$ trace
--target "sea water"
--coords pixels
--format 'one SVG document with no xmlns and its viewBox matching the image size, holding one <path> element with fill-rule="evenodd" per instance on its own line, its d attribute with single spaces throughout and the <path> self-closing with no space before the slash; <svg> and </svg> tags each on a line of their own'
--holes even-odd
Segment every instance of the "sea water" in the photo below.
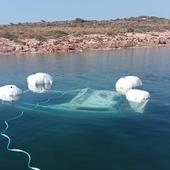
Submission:
<svg viewBox="0 0 170 170">
<path fill-rule="evenodd" d="M 42 170 L 144 170 L 170 170 L 170 48 L 142 48 L 140 49 L 133 49 L 121 50 L 78 53 L 45 55 L 36 54 L 34 55 L 20 55 L 0 56 L 0 86 L 8 84 L 14 84 L 27 91 L 27 84 L 26 79 L 28 75 L 38 72 L 46 72 L 50 74 L 54 77 L 54 84 L 48 93 L 38 94 L 28 91 L 23 94 L 19 101 L 12 103 L 0 103 L 0 131 L 6 128 L 4 121 L 20 114 L 24 111 L 23 116 L 18 119 L 9 122 L 9 129 L 5 132 L 11 139 L 10 148 L 22 149 L 31 155 L 31 165 Z M 120 96 L 115 93 L 115 82 L 121 77 L 127 75 L 135 75 L 140 77 L 143 82 L 143 88 L 151 93 L 151 99 L 147 104 L 143 112 L 137 112 L 131 109 L 124 97 Z M 0 170 L 27 170 L 28 157 L 24 154 L 15 152 L 9 152 L 6 148 L 8 142 L 6 138 L 0 135 Z M 112 103 L 111 99 L 114 99 Z"/>
</svg>

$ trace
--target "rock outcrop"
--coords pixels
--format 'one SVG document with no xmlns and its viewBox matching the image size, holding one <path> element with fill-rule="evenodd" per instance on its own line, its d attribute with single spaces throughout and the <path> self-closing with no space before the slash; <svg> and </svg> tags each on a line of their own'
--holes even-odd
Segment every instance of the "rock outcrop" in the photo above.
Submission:
<svg viewBox="0 0 170 170">
<path fill-rule="evenodd" d="M 144 47 L 155 47 L 164 46 L 170 44 L 170 31 L 165 31 L 167 32 L 159 32 L 137 33 L 127 33 L 115 35 L 93 34 L 76 36 L 70 35 L 54 39 L 41 40 L 31 39 L 19 39 L 16 41 L 11 40 L 6 38 L 0 38 L 0 54 L 31 53 L 62 53 L 76 51 L 102 50 L 114 49 L 121 48 Z"/>
</svg>

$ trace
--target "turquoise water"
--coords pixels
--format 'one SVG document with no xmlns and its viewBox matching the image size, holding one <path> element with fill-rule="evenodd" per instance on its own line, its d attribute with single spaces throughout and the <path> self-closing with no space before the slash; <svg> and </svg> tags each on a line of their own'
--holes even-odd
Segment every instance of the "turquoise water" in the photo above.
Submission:
<svg viewBox="0 0 170 170">
<path fill-rule="evenodd" d="M 0 103 L 0 132 L 5 128 L 4 121 L 20 114 L 24 111 L 23 116 L 18 119 L 9 122 L 9 128 L 6 133 L 12 140 L 10 147 L 21 149 L 28 152 L 32 158 L 31 165 L 42 170 L 123 170 L 170 170 L 170 48 L 158 48 L 156 49 L 139 49 L 119 50 L 103 52 L 98 52 L 78 53 L 59 55 L 54 55 L 0 56 L 0 86 L 7 84 L 15 84 L 24 90 L 27 90 L 27 84 L 26 79 L 28 75 L 37 72 L 46 72 L 52 75 L 55 79 L 54 84 L 51 90 L 44 94 L 37 94 L 30 92 L 25 93 L 17 102 L 12 104 Z M 116 80 L 125 75 L 138 75 L 142 80 L 144 85 L 143 88 L 151 93 L 151 99 L 147 105 L 143 113 L 136 112 L 130 108 L 126 100 L 121 96 L 117 96 L 114 91 L 114 85 Z M 0 135 L 0 170 L 27 170 L 27 156 L 21 153 L 12 152 L 6 151 L 7 139 Z M 71 103 L 72 99 L 84 91 L 86 95 L 83 98 L 83 105 L 77 108 L 77 103 Z M 109 100 L 109 94 L 115 97 L 114 107 L 110 109 Z M 97 95 L 102 93 L 102 96 L 108 94 L 105 98 L 99 99 Z M 87 96 L 93 96 L 87 102 Z"/>
</svg>

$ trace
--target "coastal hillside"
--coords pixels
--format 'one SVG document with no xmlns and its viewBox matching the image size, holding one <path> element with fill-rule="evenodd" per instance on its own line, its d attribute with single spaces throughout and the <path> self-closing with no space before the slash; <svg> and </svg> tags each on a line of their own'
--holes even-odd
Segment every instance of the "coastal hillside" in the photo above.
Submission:
<svg viewBox="0 0 170 170">
<path fill-rule="evenodd" d="M 79 18 L 69 21 L 61 21 L 49 22 L 42 20 L 41 22 L 31 23 L 16 23 L 18 24 L 11 23 L 8 25 L 0 25 L 0 53 L 23 52 L 62 52 L 73 51 L 75 50 L 80 51 L 90 49 L 109 49 L 126 47 L 146 46 L 150 46 L 170 43 L 170 20 L 156 17 L 141 16 L 139 17 L 135 17 L 120 19 L 99 21 L 95 20 L 86 20 Z"/>
<path fill-rule="evenodd" d="M 125 19 L 119 19 L 102 21 L 90 20 L 92 21 L 85 20 L 78 18 L 74 20 L 70 21 L 65 21 L 47 22 L 43 20 L 41 22 L 33 23 L 20 23 L 16 24 L 10 23 L 10 25 L 1 25 L 0 28 L 0 37 L 9 38 L 9 39 L 26 38 L 44 39 L 53 38 L 58 38 L 64 36 L 70 35 L 80 36 L 78 35 L 99 34 L 104 34 L 113 35 L 125 33 L 130 32 L 144 33 L 152 31 L 161 32 L 168 30 L 170 30 L 170 20 L 162 18 L 154 17 L 140 16 L 142 17 L 133 17 Z"/>
</svg>

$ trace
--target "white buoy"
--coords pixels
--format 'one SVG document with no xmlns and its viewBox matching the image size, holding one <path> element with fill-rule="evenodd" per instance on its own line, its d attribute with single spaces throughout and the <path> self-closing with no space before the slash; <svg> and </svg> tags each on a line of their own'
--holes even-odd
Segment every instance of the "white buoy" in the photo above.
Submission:
<svg viewBox="0 0 170 170">
<path fill-rule="evenodd" d="M 128 100 L 131 107 L 135 112 L 138 112 L 143 113 L 146 105 L 148 102 L 150 98 L 150 96 L 149 92 L 142 90 L 136 89 L 133 89 L 129 90 L 126 94 L 126 99 Z"/>
<path fill-rule="evenodd" d="M 18 100 L 22 93 L 22 90 L 16 86 L 14 85 L 6 85 L 1 87 L 0 88 L 0 100 L 5 101 L 9 101 L 9 102 Z"/>
<path fill-rule="evenodd" d="M 142 90 L 136 89 L 133 89 L 129 90 L 126 94 L 126 99 L 131 102 L 140 103 L 142 103 L 148 101 L 150 99 L 150 95 L 149 92 Z"/>
<path fill-rule="evenodd" d="M 53 81 L 53 80 L 52 76 L 46 73 L 35 73 L 37 74 L 33 74 L 27 77 L 27 80 L 28 84 L 35 85 L 39 85 L 48 84 L 52 85 Z"/>
<path fill-rule="evenodd" d="M 40 93 L 42 93 L 50 89 L 52 85 L 53 81 L 53 80 L 52 76 L 46 73 L 35 73 L 37 74 L 33 74 L 27 77 L 27 81 L 29 90 L 33 92 Z"/>
<path fill-rule="evenodd" d="M 117 92 L 121 93 L 122 94 L 126 94 L 128 90 L 142 86 L 142 82 L 140 78 L 136 76 L 126 76 L 121 78 L 116 82 L 116 83 L 115 87 Z"/>
</svg>

